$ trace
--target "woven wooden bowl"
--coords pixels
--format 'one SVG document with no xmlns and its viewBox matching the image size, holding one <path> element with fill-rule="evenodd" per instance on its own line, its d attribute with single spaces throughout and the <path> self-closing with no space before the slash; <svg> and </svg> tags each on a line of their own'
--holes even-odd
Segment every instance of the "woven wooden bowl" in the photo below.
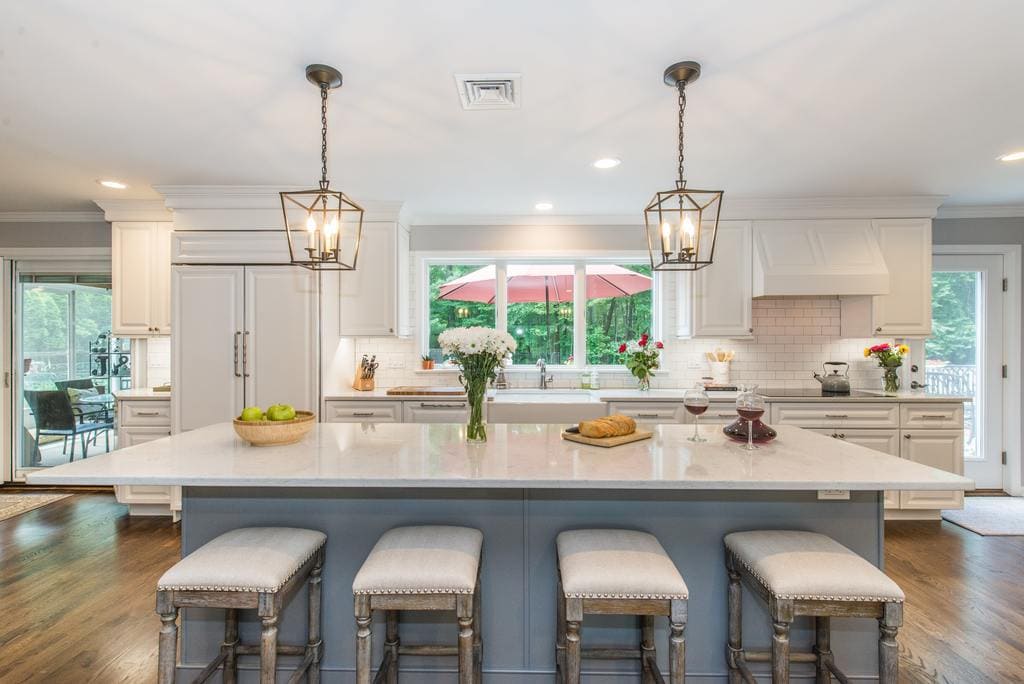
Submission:
<svg viewBox="0 0 1024 684">
<path fill-rule="evenodd" d="M 254 446 L 276 446 L 292 444 L 299 442 L 310 432 L 316 422 L 316 415 L 309 411 L 296 411 L 296 418 L 289 421 L 271 421 L 267 420 L 253 421 L 243 421 L 237 418 L 233 420 L 234 430 L 239 437 Z"/>
</svg>

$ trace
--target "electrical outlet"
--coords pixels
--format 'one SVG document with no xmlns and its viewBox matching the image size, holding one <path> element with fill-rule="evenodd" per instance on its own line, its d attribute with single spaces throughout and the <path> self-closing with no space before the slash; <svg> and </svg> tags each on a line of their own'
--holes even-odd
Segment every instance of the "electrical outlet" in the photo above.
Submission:
<svg viewBox="0 0 1024 684">
<path fill-rule="evenodd" d="M 818 500 L 850 500 L 850 490 L 834 489 L 829 489 L 827 490 L 818 490 Z"/>
<path fill-rule="evenodd" d="M 398 358 L 400 359 L 393 359 L 388 362 L 388 368 L 392 370 L 402 370 L 406 368 L 405 360 Z"/>
</svg>

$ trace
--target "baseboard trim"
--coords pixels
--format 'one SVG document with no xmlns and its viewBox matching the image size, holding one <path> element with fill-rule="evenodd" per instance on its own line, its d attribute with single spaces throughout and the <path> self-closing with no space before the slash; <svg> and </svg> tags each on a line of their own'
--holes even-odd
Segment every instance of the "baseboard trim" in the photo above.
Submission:
<svg viewBox="0 0 1024 684">
<path fill-rule="evenodd" d="M 936 509 L 922 509 L 920 510 L 886 510 L 884 517 L 886 521 L 894 520 L 895 521 L 903 520 L 910 521 L 941 521 L 941 511 Z"/>
</svg>

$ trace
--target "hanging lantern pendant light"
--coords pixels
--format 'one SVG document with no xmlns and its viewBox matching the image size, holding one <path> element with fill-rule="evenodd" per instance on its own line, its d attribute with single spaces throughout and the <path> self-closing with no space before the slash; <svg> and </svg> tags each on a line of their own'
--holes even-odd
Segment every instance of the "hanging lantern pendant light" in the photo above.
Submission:
<svg viewBox="0 0 1024 684">
<path fill-rule="evenodd" d="M 685 174 L 685 152 L 684 121 L 686 105 L 686 86 L 700 76 L 700 64 L 690 61 L 672 64 L 664 73 L 664 82 L 678 90 L 678 154 L 677 177 L 674 190 L 658 192 L 645 209 L 645 227 L 652 268 L 656 270 L 698 270 L 713 263 L 714 251 L 723 191 L 688 189 Z"/>
<path fill-rule="evenodd" d="M 281 192 L 280 194 L 291 263 L 315 270 L 355 270 L 362 228 L 363 209 L 340 191 L 331 190 L 327 174 L 327 107 L 328 91 L 342 86 L 342 74 L 335 68 L 320 64 L 306 66 L 306 78 L 319 88 L 321 97 L 321 176 L 318 189 Z"/>
</svg>

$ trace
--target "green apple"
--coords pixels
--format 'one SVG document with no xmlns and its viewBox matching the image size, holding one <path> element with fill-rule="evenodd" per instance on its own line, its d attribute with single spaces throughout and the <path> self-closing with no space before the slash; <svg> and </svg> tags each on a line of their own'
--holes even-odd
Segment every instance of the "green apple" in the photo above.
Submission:
<svg viewBox="0 0 1024 684">
<path fill-rule="evenodd" d="M 260 407 L 254 406 L 243 408 L 240 418 L 243 421 L 251 422 L 252 421 L 258 421 L 265 418 L 265 415 Z"/>
<path fill-rule="evenodd" d="M 296 416 L 295 410 L 292 406 L 285 404 L 275 404 L 267 408 L 267 416 L 270 421 L 284 421 L 293 420 Z"/>
</svg>

